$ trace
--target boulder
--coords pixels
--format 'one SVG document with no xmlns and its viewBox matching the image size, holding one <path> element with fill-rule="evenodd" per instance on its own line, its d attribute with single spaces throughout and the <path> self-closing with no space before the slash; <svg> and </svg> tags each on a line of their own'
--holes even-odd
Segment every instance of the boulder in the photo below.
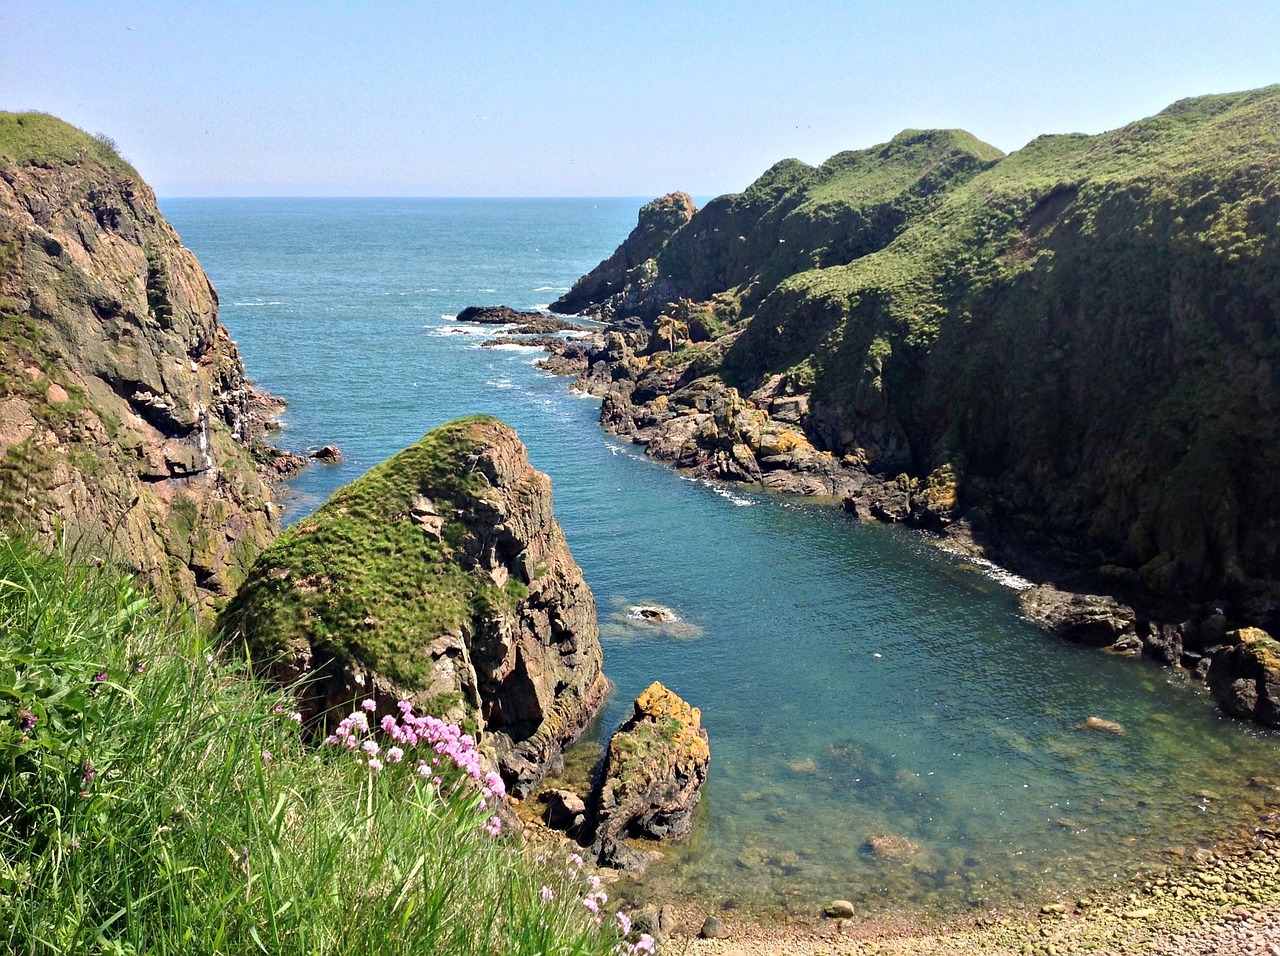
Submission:
<svg viewBox="0 0 1280 956">
<path fill-rule="evenodd" d="M 1226 636 L 1228 643 L 1213 654 L 1207 676 L 1207 684 L 1223 708 L 1233 716 L 1250 719 L 1268 726 L 1280 726 L 1280 644 L 1263 629 L 1249 627 L 1229 632 Z"/>
<path fill-rule="evenodd" d="M 326 445 L 309 453 L 309 457 L 314 460 L 327 464 L 336 464 L 343 461 L 343 455 L 336 445 Z"/>
<path fill-rule="evenodd" d="M 548 826 L 556 830 L 572 831 L 582 826 L 586 818 L 586 804 L 579 795 L 571 791 L 559 789 L 543 791 L 539 798 L 546 804 L 545 820 Z"/>
<path fill-rule="evenodd" d="M 1061 591 L 1051 585 L 1045 584 L 1021 592 L 1018 599 L 1022 613 L 1027 618 L 1058 636 L 1077 643 L 1101 647 L 1115 645 L 1124 637 L 1135 636 L 1136 613 L 1132 608 L 1107 595 L 1078 594 Z"/>
<path fill-rule="evenodd" d="M 619 852 L 626 837 L 661 839 L 683 836 L 691 830 L 693 813 L 699 801 L 710 761 L 709 737 L 701 724 L 701 712 L 656 681 L 636 699 L 633 714 L 612 737 L 606 755 L 599 789 L 595 797 L 596 832 L 594 846 L 603 864 L 615 863 L 627 855 Z"/>
</svg>

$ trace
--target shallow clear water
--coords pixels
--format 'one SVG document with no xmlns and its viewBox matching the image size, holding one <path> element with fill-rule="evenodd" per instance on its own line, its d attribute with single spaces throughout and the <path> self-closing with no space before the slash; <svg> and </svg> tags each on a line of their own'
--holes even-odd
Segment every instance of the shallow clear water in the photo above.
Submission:
<svg viewBox="0 0 1280 956">
<path fill-rule="evenodd" d="M 867 912 L 889 905 L 942 910 L 1040 896 L 1131 874 L 1255 819 L 1264 793 L 1249 777 L 1280 778 L 1280 740 L 1218 716 L 1205 695 L 1170 671 L 1053 641 L 1017 617 L 1013 591 L 902 529 L 859 525 L 830 508 L 689 481 L 598 430 L 597 405 L 532 367 L 537 351 L 478 349 L 491 330 L 458 326 L 450 317 L 469 304 L 544 305 L 610 252 L 632 227 L 639 202 L 627 200 L 325 200 L 166 200 L 161 205 L 220 290 L 223 315 L 255 380 L 291 402 L 281 443 L 295 449 L 335 442 L 348 457 L 341 466 L 313 466 L 294 483 L 293 519 L 318 505 L 332 491 L 449 418 L 475 412 L 495 413 L 518 429 L 536 466 L 553 476 L 557 514 L 600 605 L 606 669 L 618 688 L 595 733 L 616 727 L 647 682 L 660 679 L 702 709 L 714 752 L 699 830 L 650 880 L 670 890 L 762 909 L 806 908 L 834 896 L 856 900 Z M 627 619 L 627 605 L 651 601 L 676 609 L 683 626 L 662 630 Z M 917 848 L 903 859 L 881 860 L 866 848 L 876 834 L 906 838 Z M 1094 715 L 1123 723 L 1119 737 L 1080 729 Z"/>
</svg>

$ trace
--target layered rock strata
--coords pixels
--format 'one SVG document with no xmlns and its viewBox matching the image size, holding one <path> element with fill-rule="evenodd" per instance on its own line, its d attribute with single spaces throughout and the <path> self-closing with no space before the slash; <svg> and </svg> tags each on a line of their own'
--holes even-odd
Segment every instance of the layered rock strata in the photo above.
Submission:
<svg viewBox="0 0 1280 956">
<path fill-rule="evenodd" d="M 321 723 L 362 697 L 374 697 L 387 708 L 406 698 L 418 709 L 458 723 L 475 733 L 517 797 L 526 795 L 599 709 L 610 687 L 603 673 L 594 599 L 554 517 L 550 479 L 533 469 L 515 432 L 494 418 L 474 417 L 444 425 L 333 495 L 316 513 L 287 529 L 259 558 L 245 584 L 219 620 L 225 637 L 245 640 L 261 666 L 280 682 L 295 683 L 304 720 Z"/>
<path fill-rule="evenodd" d="M 180 600 L 207 613 L 234 591 L 257 553 L 277 532 L 270 496 L 252 451 L 272 458 L 263 440 L 277 403 L 253 390 L 230 334 L 218 320 L 218 296 L 197 261 L 159 212 L 153 192 L 105 139 L 96 139 L 47 115 L 0 113 L 0 508 L 6 525 L 70 547 L 81 556 L 117 561 L 144 574 L 163 597 Z"/>
</svg>

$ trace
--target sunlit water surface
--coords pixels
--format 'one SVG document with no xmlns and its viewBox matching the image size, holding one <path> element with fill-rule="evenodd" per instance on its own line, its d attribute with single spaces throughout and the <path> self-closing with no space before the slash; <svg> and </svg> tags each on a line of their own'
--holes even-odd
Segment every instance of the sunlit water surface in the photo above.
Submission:
<svg viewBox="0 0 1280 956">
<path fill-rule="evenodd" d="M 834 897 L 851 898 L 869 913 L 890 905 L 943 912 L 1064 892 L 1127 876 L 1255 821 L 1268 790 L 1248 781 L 1278 776 L 1278 739 L 1217 715 L 1204 692 L 1165 669 L 1063 644 L 1018 619 L 1014 591 L 907 531 L 858 524 L 833 509 L 686 480 L 597 428 L 597 404 L 534 368 L 537 351 L 477 347 L 493 330 L 459 325 L 451 316 L 470 304 L 545 305 L 612 250 L 635 222 L 637 200 L 185 200 L 164 200 L 163 210 L 199 257 L 220 292 L 223 317 L 257 383 L 291 402 L 281 443 L 298 450 L 334 442 L 347 456 L 341 466 L 313 466 L 293 483 L 292 519 L 318 506 L 333 491 L 449 418 L 476 412 L 494 413 L 517 428 L 536 466 L 553 477 L 556 512 L 599 603 L 607 672 L 618 688 L 594 734 L 597 739 L 625 718 L 631 701 L 652 679 L 662 681 L 702 709 L 714 756 L 696 834 L 649 877 L 662 890 L 761 910 L 800 909 Z M 627 618 L 627 606 L 651 601 L 676 609 L 684 625 L 660 630 Z M 901 837 L 916 848 L 889 860 L 869 851 L 870 836 Z M 1090 715 L 1122 723 L 1120 736 L 1081 729 Z"/>
</svg>

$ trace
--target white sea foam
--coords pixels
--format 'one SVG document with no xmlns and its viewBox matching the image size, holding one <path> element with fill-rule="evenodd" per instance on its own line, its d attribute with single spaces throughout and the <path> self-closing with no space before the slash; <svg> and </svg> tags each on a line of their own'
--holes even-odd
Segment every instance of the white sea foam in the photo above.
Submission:
<svg viewBox="0 0 1280 956">
<path fill-rule="evenodd" d="M 1035 586 L 1032 582 L 984 558 L 973 556 L 967 556 L 965 560 L 981 570 L 985 575 L 998 583 L 1017 591 L 1027 590 Z"/>
<path fill-rule="evenodd" d="M 501 389 L 510 389 L 514 387 L 514 383 L 509 379 L 505 378 L 493 379 L 486 380 L 485 384 L 491 387 Z"/>
<path fill-rule="evenodd" d="M 451 321 L 457 321 L 457 314 L 441 314 L 440 317 L 442 320 Z"/>
<path fill-rule="evenodd" d="M 735 493 L 729 489 L 722 486 L 714 485 L 710 485 L 711 489 L 718 495 L 726 499 L 736 506 L 743 507 L 754 506 L 756 502 Z"/>
<path fill-rule="evenodd" d="M 277 300 L 265 301 L 250 301 L 245 301 L 233 302 L 231 306 L 248 308 L 255 307 L 262 307 L 279 306 L 286 303 Z"/>
</svg>

